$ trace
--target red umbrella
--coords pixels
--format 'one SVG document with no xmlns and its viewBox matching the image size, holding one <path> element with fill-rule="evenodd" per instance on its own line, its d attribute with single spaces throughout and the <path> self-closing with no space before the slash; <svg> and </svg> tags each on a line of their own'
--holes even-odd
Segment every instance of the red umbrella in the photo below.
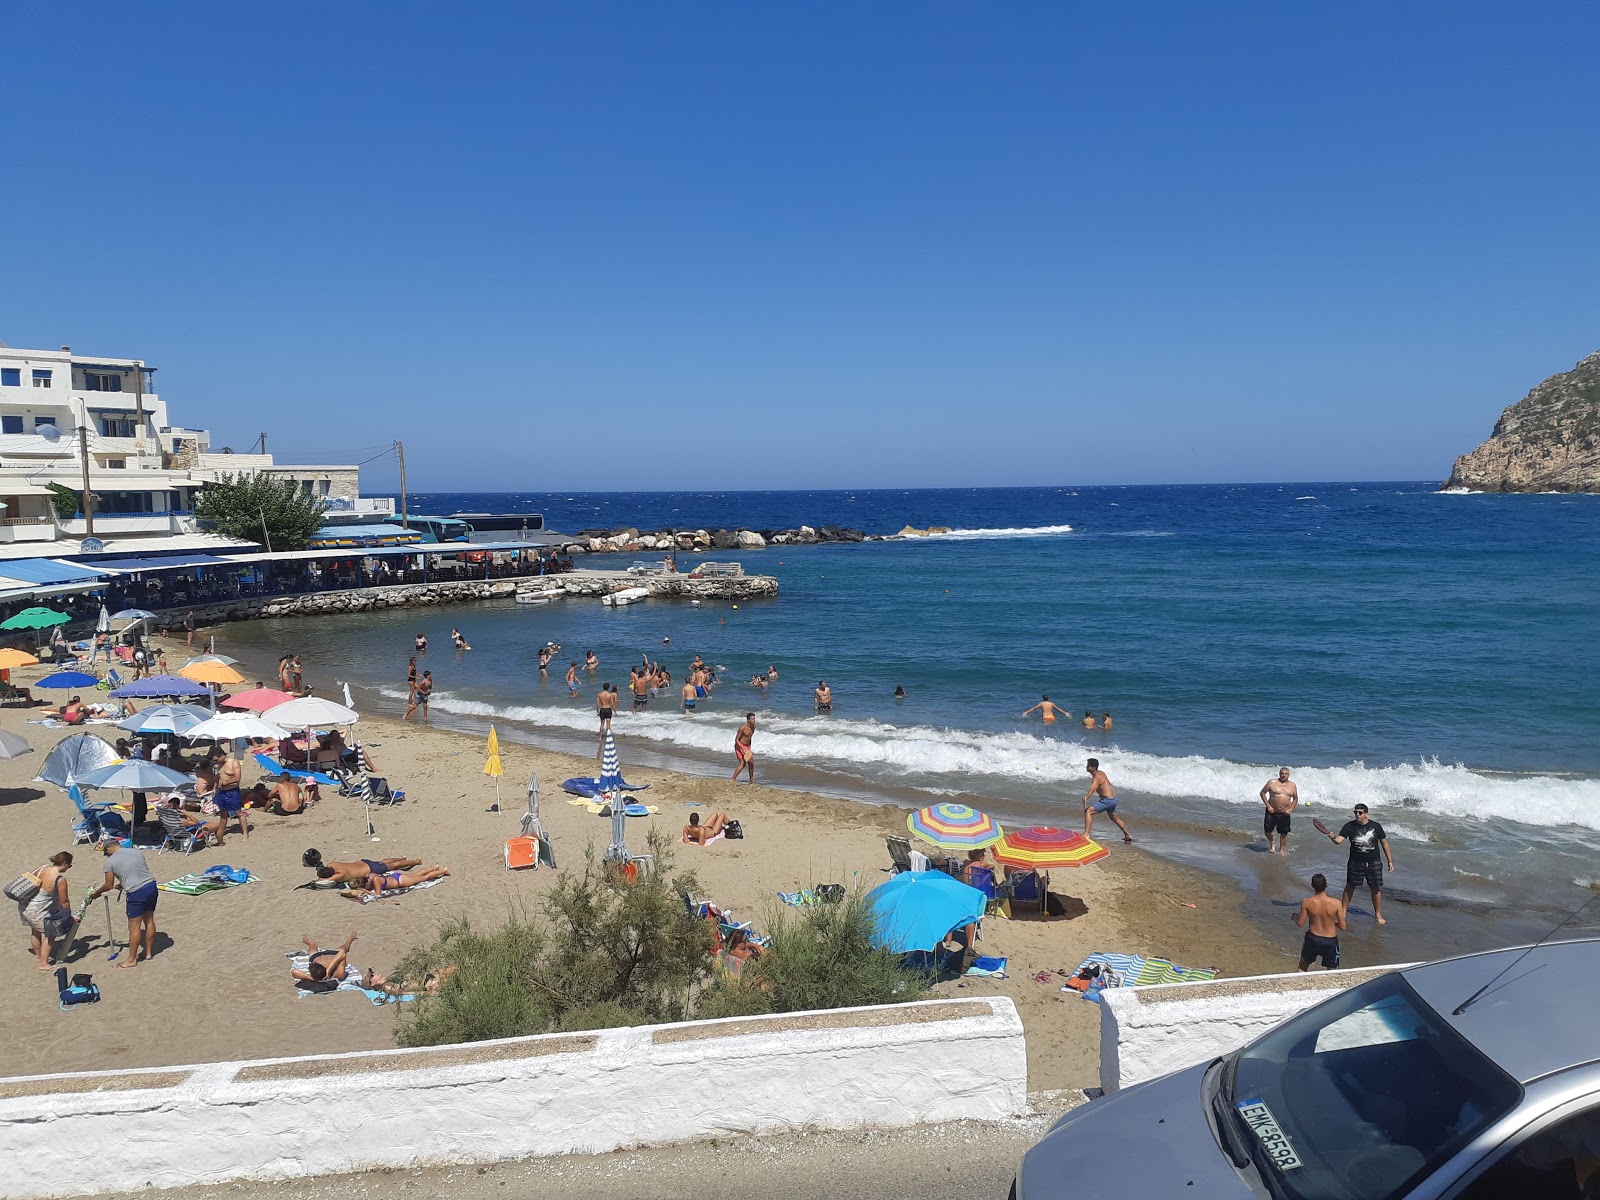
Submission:
<svg viewBox="0 0 1600 1200">
<path fill-rule="evenodd" d="M 294 699 L 292 695 L 280 690 L 263 687 L 257 687 L 230 697 L 222 701 L 223 707 L 242 709 L 261 712 Z"/>
</svg>

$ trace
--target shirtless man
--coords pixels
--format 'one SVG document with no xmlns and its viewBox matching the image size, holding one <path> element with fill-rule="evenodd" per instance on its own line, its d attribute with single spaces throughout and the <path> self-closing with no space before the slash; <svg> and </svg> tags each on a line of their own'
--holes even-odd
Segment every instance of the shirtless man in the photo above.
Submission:
<svg viewBox="0 0 1600 1200">
<path fill-rule="evenodd" d="M 681 698 L 682 710 L 688 714 L 692 714 L 695 710 L 698 694 L 696 686 L 691 679 L 685 682 L 681 690 Z"/>
<path fill-rule="evenodd" d="M 1290 781 L 1290 769 L 1281 768 L 1276 778 L 1268 781 L 1260 791 L 1260 797 L 1266 807 L 1264 818 L 1264 832 L 1267 839 L 1269 853 L 1286 854 L 1287 842 L 1291 828 L 1291 815 L 1298 802 L 1297 785 Z"/>
<path fill-rule="evenodd" d="M 577 671 L 577 664 L 574 660 L 569 665 L 564 681 L 569 690 L 571 698 L 576 698 L 579 691 L 579 679 Z"/>
<path fill-rule="evenodd" d="M 599 723 L 599 746 L 597 750 L 597 760 L 603 749 L 605 736 L 611 729 L 612 721 L 619 698 L 619 694 L 612 683 L 603 684 L 596 698 L 596 707 Z"/>
<path fill-rule="evenodd" d="M 1024 719 L 1036 711 L 1042 711 L 1042 720 L 1044 724 L 1054 723 L 1057 718 L 1058 714 L 1063 716 L 1067 715 L 1054 704 L 1047 694 L 1042 696 L 1041 702 L 1021 714 Z"/>
<path fill-rule="evenodd" d="M 399 858 L 395 857 L 378 860 L 361 860 L 354 862 L 324 862 L 318 852 L 312 850 L 306 852 L 302 860 L 304 865 L 315 868 L 318 881 L 336 883 L 358 882 L 367 878 L 368 874 L 407 870 L 420 866 L 422 860 L 415 858 Z"/>
<path fill-rule="evenodd" d="M 1100 728 L 1107 731 L 1112 730 L 1113 726 L 1112 715 L 1108 712 L 1103 712 L 1101 721 Z"/>
<path fill-rule="evenodd" d="M 408 706 L 403 716 L 403 720 L 410 720 L 414 712 L 420 709 L 423 721 L 428 718 L 428 705 L 433 687 L 433 682 L 431 676 L 431 670 L 425 670 L 413 688 Z"/>
<path fill-rule="evenodd" d="M 1090 711 L 1085 711 L 1082 723 L 1082 727 L 1089 730 L 1097 728 L 1096 722 Z"/>
<path fill-rule="evenodd" d="M 831 690 L 825 682 L 821 680 L 814 691 L 815 703 L 815 709 L 818 714 L 825 715 L 831 713 L 832 701 Z"/>
<path fill-rule="evenodd" d="M 317 786 L 314 781 L 309 781 L 303 786 L 291 777 L 284 777 L 278 781 L 270 791 L 262 790 L 265 794 L 263 800 L 266 810 L 278 815 L 290 815 L 301 812 L 309 805 L 318 801 Z"/>
<path fill-rule="evenodd" d="M 307 935 L 303 937 L 303 944 L 307 947 L 309 958 L 306 970 L 291 969 L 291 977 L 300 983 L 324 986 L 309 990 L 332 990 L 345 976 L 349 951 L 357 936 L 356 931 L 351 931 L 342 945 L 336 950 L 319 948 L 318 944 Z"/>
<path fill-rule="evenodd" d="M 223 759 L 217 770 L 214 799 L 220 813 L 223 828 L 230 818 L 237 818 L 242 840 L 248 840 L 249 828 L 240 787 L 242 776 L 242 765 L 230 751 Z M 223 846 L 223 840 L 219 829 L 216 845 Z"/>
<path fill-rule="evenodd" d="M 1092 824 L 1095 814 L 1107 815 L 1123 833 L 1125 844 L 1134 841 L 1127 827 L 1116 811 L 1117 803 L 1113 788 L 1105 772 L 1100 769 L 1099 760 L 1092 758 L 1087 760 L 1087 769 L 1091 776 L 1091 786 L 1083 798 L 1085 819 L 1084 832 L 1086 837 L 1091 836 Z"/>
<path fill-rule="evenodd" d="M 756 729 L 756 714 L 748 711 L 744 724 L 737 730 L 734 750 L 736 758 L 736 767 L 731 779 L 736 782 L 742 769 L 748 771 L 748 782 L 753 784 L 755 765 L 752 744 L 753 735 Z"/>
<path fill-rule="evenodd" d="M 1305 973 L 1314 961 L 1320 960 L 1325 969 L 1337 969 L 1340 963 L 1339 931 L 1347 929 L 1345 909 L 1340 901 L 1328 895 L 1326 877 L 1319 872 L 1310 879 L 1315 894 L 1303 899 L 1293 918 L 1296 927 L 1308 927 L 1301 950 L 1298 970 Z"/>
<path fill-rule="evenodd" d="M 645 669 L 633 673 L 630 683 L 630 690 L 632 694 L 632 712 L 637 713 L 646 711 L 650 695 L 650 680 L 653 674 Z"/>
</svg>

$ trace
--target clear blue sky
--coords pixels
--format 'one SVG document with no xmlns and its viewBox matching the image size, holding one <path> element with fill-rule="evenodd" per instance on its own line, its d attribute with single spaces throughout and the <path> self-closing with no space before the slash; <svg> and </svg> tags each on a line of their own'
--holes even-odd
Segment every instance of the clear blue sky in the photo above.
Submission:
<svg viewBox="0 0 1600 1200">
<path fill-rule="evenodd" d="M 8 3 L 0 7 L 1 340 L 149 359 L 176 418 L 243 450 L 261 429 L 284 460 L 348 460 L 403 438 L 414 490 L 956 485 L 1441 477 L 1530 386 L 1600 347 L 1600 78 L 1597 3 L 927 3 Z M 393 488 L 393 467 L 376 462 L 365 490 Z"/>
</svg>

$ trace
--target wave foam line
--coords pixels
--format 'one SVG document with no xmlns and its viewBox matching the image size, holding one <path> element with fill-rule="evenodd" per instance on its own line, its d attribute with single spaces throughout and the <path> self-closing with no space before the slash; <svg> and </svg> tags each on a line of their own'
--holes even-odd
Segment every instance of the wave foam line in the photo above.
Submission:
<svg viewBox="0 0 1600 1200">
<path fill-rule="evenodd" d="M 1032 527 L 956 529 L 926 535 L 927 540 L 973 540 L 1018 538 L 1052 536 L 1071 533 L 1074 527 L 1066 524 Z"/>
<path fill-rule="evenodd" d="M 1002 783 L 1046 790 L 1039 798 L 1075 802 L 1087 785 L 1085 758 L 1097 756 L 1117 787 L 1147 797 L 1209 800 L 1258 809 L 1260 789 L 1279 764 L 1249 764 L 1197 756 L 1164 756 L 1018 732 L 988 733 L 921 726 L 902 727 L 835 717 L 805 718 L 763 713 L 755 747 L 759 757 L 928 790 L 978 791 Z M 1356 802 L 1369 803 L 1377 813 L 1420 812 L 1440 819 L 1502 820 L 1543 827 L 1576 826 L 1600 832 L 1600 779 L 1486 773 L 1432 759 L 1389 766 L 1291 767 L 1310 816 L 1347 814 Z M 664 696 L 659 711 L 638 714 L 619 710 L 613 722 L 618 738 L 638 737 L 659 745 L 731 756 L 734 731 L 746 710 L 743 701 L 685 716 Z M 443 692 L 434 694 L 432 705 L 448 712 L 592 734 L 599 728 L 592 709 L 541 705 L 499 706 Z M 401 700 L 405 693 L 385 686 L 380 693 Z"/>
</svg>

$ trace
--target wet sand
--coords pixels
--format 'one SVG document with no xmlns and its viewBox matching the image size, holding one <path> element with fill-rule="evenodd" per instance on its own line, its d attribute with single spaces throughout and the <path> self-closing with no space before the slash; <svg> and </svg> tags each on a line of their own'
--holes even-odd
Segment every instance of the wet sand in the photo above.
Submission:
<svg viewBox="0 0 1600 1200">
<path fill-rule="evenodd" d="M 163 893 L 157 911 L 157 955 L 131 971 L 109 963 L 104 901 L 90 909 L 71 971 L 93 973 L 103 1002 L 63 1013 L 56 1004 L 54 977 L 35 971 L 21 923 L 13 924 L 10 965 L 0 973 L 0 1000 L 10 1024 L 0 1074 L 13 1075 L 378 1049 L 393 1045 L 395 1006 L 376 1007 L 357 992 L 301 998 L 290 983 L 285 957 L 306 933 L 326 947 L 357 931 L 351 962 L 384 970 L 451 916 L 491 925 L 511 912 L 532 909 L 556 878 L 553 871 L 506 872 L 503 843 L 517 832 L 530 773 L 540 779 L 543 823 L 565 867 L 605 848 L 610 821 L 569 803 L 560 781 L 597 770 L 593 759 L 502 740 L 501 813 L 490 812 L 496 785 L 484 773 L 486 722 L 480 736 L 400 721 L 398 703 L 368 701 L 356 734 L 406 802 L 372 812 L 378 839 L 368 841 L 362 804 L 330 791 L 307 813 L 286 817 L 254 815 L 252 837 L 189 855 L 148 853 L 162 882 L 221 862 L 249 868 L 262 882 L 196 897 Z M 1030 1090 L 1097 1084 L 1099 1007 L 1031 976 L 1074 966 L 1093 951 L 1150 954 L 1234 976 L 1293 969 L 1298 937 L 1284 916 L 1284 937 L 1269 939 L 1243 911 L 1248 897 L 1232 880 L 1117 842 L 1109 859 L 1083 870 L 1055 872 L 1053 889 L 1079 898 L 1087 911 L 1073 918 L 986 919 L 979 949 L 1010 959 L 1007 980 L 969 979 L 939 985 L 937 995 L 1010 995 L 1028 1029 Z M 905 832 L 905 810 L 630 765 L 626 745 L 620 747 L 629 781 L 653 785 L 637 797 L 660 813 L 628 821 L 629 844 L 642 849 L 649 828 L 673 837 L 676 867 L 696 872 L 702 895 L 763 926 L 782 892 L 829 881 L 869 888 L 889 877 L 884 835 Z M 30 782 L 47 750 L 74 730 L 28 724 L 35 711 L 4 709 L 0 726 L 28 737 L 36 753 L 0 763 L 0 809 L 12 874 L 33 868 L 58 849 L 72 849 L 78 858 L 68 877 L 74 902 L 99 881 L 98 856 L 69 843 L 75 811 L 58 788 Z M 312 878 L 299 859 L 313 845 L 329 860 L 409 855 L 454 871 L 439 887 L 367 905 L 296 887 Z M 747 838 L 700 847 L 675 842 L 693 812 L 723 811 L 741 820 Z M 332 698 L 338 664 L 308 664 L 307 681 Z M 12 672 L 21 686 L 47 672 L 43 666 Z M 126 942 L 126 923 L 113 900 L 116 938 Z M 239 670 L 253 680 L 270 664 L 246 664 Z M 180 645 L 167 644 L 174 669 L 186 656 Z M 114 741 L 114 726 L 88 729 Z"/>
</svg>

